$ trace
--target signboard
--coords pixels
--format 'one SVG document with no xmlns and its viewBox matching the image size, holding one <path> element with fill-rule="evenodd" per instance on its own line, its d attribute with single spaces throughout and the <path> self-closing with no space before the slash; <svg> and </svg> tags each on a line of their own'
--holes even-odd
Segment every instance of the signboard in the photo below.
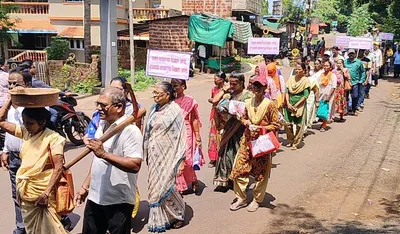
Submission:
<svg viewBox="0 0 400 234">
<path fill-rule="evenodd" d="M 336 46 L 345 48 L 349 48 L 350 36 L 336 36 Z"/>
<path fill-rule="evenodd" d="M 350 40 L 349 44 L 349 48 L 358 49 L 365 49 L 363 50 L 370 49 L 368 50 L 372 49 L 372 47 L 373 39 L 371 38 L 353 37 L 351 37 Z"/>
<path fill-rule="evenodd" d="M 150 76 L 162 77 L 165 78 L 178 79 L 189 80 L 189 70 L 191 58 L 191 53 L 179 52 L 168 51 L 156 50 L 148 49 L 147 55 L 146 70 L 146 74 Z"/>
<path fill-rule="evenodd" d="M 387 33 L 381 32 L 379 35 L 381 40 L 389 40 L 389 41 L 393 40 L 394 36 L 394 34 L 392 33 Z"/>
<path fill-rule="evenodd" d="M 249 38 L 248 45 L 248 54 L 264 54 L 275 55 L 279 54 L 280 42 L 280 38 Z"/>
</svg>

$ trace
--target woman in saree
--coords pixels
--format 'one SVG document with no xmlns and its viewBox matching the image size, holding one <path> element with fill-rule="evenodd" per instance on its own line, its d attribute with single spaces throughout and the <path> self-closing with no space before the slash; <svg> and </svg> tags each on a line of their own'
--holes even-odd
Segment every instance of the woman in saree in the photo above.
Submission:
<svg viewBox="0 0 400 234">
<path fill-rule="evenodd" d="M 318 58 L 314 63 L 314 69 L 313 73 L 314 74 L 309 77 L 310 83 L 310 94 L 308 98 L 307 99 L 307 119 L 306 126 L 307 128 L 311 128 L 314 122 L 316 115 L 316 111 L 319 106 L 319 83 L 318 83 L 320 75 L 323 73 L 322 67 L 320 58 L 319 60 Z"/>
<path fill-rule="evenodd" d="M 63 234 L 68 233 L 64 228 L 56 211 L 56 206 L 55 187 L 60 178 L 63 169 L 65 139 L 56 132 L 52 130 L 53 126 L 50 121 L 50 112 L 44 108 L 25 108 L 22 113 L 22 117 L 24 126 L 20 126 L 5 121 L 8 111 L 11 106 L 10 100 L 0 109 L 0 127 L 13 136 L 23 139 L 20 155 L 22 162 L 16 176 L 16 187 L 20 203 L 25 229 L 28 234 L 45 234 L 49 233 L 56 234 Z"/>
<path fill-rule="evenodd" d="M 213 184 L 219 187 L 215 190 L 225 192 L 228 190 L 228 185 L 232 185 L 229 178 L 235 158 L 239 148 L 240 140 L 244 132 L 245 128 L 240 121 L 241 115 L 240 113 L 229 113 L 229 103 L 232 101 L 237 101 L 244 104 L 244 101 L 252 97 L 252 93 L 245 89 L 245 78 L 243 74 L 237 73 L 232 73 L 229 79 L 230 87 L 225 87 L 214 97 L 213 102 L 216 105 L 221 117 L 217 124 L 217 129 L 222 130 L 222 136 L 219 149 L 217 162 L 216 164 Z"/>
<path fill-rule="evenodd" d="M 192 97 L 184 94 L 184 92 L 187 88 L 186 81 L 178 79 L 172 79 L 171 83 L 176 93 L 175 103 L 181 107 L 183 111 L 187 137 L 185 160 L 185 165 L 184 170 L 182 175 L 177 178 L 177 190 L 181 193 L 187 191 L 190 184 L 192 185 L 192 189 L 195 193 L 199 190 L 199 185 L 196 174 L 194 170 L 194 163 L 197 163 L 201 167 L 204 163 L 204 158 L 201 156 L 200 161 L 196 162 L 195 155 L 196 149 L 201 153 L 202 143 L 200 132 L 201 125 L 200 116 L 198 110 L 198 104 L 196 100 Z"/>
<path fill-rule="evenodd" d="M 241 122 L 247 127 L 240 142 L 240 148 L 235 160 L 233 169 L 231 173 L 230 177 L 234 182 L 234 190 L 237 200 L 237 201 L 230 206 L 230 210 L 235 211 L 247 206 L 247 210 L 250 212 L 255 212 L 259 208 L 259 204 L 264 201 L 265 193 L 272 166 L 272 154 L 270 153 L 254 159 L 250 150 L 248 144 L 259 137 L 262 131 L 262 127 L 267 132 L 273 132 L 275 133 L 280 129 L 278 111 L 273 101 L 270 100 L 263 95 L 267 87 L 267 80 L 260 78 L 253 81 L 253 88 L 254 98 L 246 100 L 245 112 Z M 255 180 L 255 186 L 253 190 L 253 201 L 248 205 L 246 190 L 250 182 L 249 177 L 253 176 Z"/>
<path fill-rule="evenodd" d="M 333 63 L 329 62 L 331 61 L 327 61 L 323 63 L 323 66 L 324 72 L 321 74 L 319 82 L 320 92 L 320 96 L 319 100 L 324 102 L 328 102 L 329 104 L 329 112 L 328 117 L 325 121 L 324 119 L 320 129 L 321 132 L 325 132 L 326 130 L 329 119 L 331 116 L 333 103 L 334 101 L 334 96 L 337 84 L 337 79 L 336 75 L 332 72 L 333 67 Z"/>
<path fill-rule="evenodd" d="M 210 161 L 208 167 L 211 168 L 215 167 L 216 161 L 218 157 L 218 155 L 219 143 L 221 139 L 221 135 L 216 126 L 216 122 L 219 117 L 216 109 L 214 105 L 213 105 L 211 109 L 210 118 L 209 117 L 210 125 L 209 135 L 208 150 L 208 154 Z M 224 84 L 227 80 L 226 74 L 224 72 L 220 72 L 214 76 L 214 82 L 215 86 L 212 88 L 211 93 L 211 98 L 207 101 L 212 104 L 213 104 L 213 99 L 222 89 L 224 85 Z"/>
<path fill-rule="evenodd" d="M 305 76 L 306 67 L 307 66 L 303 63 L 296 65 L 296 75 L 289 78 L 286 85 L 287 89 L 286 94 L 286 107 L 284 111 L 285 120 L 287 124 L 285 125 L 287 135 L 288 145 L 293 150 L 299 149 L 298 148 L 303 139 L 306 126 L 307 114 L 306 99 L 308 98 L 310 90 L 310 85 L 309 78 Z"/>
<path fill-rule="evenodd" d="M 334 101 L 335 103 L 336 113 L 338 113 L 340 117 L 339 122 L 344 122 L 344 116 L 347 112 L 347 103 L 346 99 L 345 82 L 350 80 L 350 74 L 347 68 L 344 67 L 344 62 L 342 59 L 338 59 L 336 64 L 337 68 L 336 77 L 337 75 L 337 83 L 338 83 L 336 88 Z"/>
<path fill-rule="evenodd" d="M 170 83 L 164 81 L 156 85 L 153 94 L 154 100 L 156 104 L 151 108 L 149 118 L 145 128 L 144 141 L 144 154 L 149 168 L 148 187 L 149 210 L 148 229 L 151 232 L 163 232 L 170 228 L 179 228 L 183 225 L 185 210 L 185 204 L 182 197 L 176 189 L 176 178 L 183 174 L 185 163 L 185 157 L 187 137 L 184 118 L 181 107 L 174 102 L 175 96 L 175 91 Z"/>
</svg>

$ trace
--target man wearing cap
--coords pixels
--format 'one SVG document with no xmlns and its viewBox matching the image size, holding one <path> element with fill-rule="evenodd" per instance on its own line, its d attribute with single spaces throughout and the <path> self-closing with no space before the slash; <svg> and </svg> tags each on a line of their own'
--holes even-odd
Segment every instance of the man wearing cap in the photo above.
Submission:
<svg viewBox="0 0 400 234">
<path fill-rule="evenodd" d="M 380 48 L 380 44 L 378 42 L 374 42 L 374 49 L 373 53 L 375 58 L 376 68 L 373 79 L 374 79 L 374 85 L 377 86 L 378 84 L 378 79 L 381 78 L 381 68 L 383 64 L 383 57 L 382 52 Z"/>
<path fill-rule="evenodd" d="M 355 113 L 353 114 L 358 115 L 360 107 L 359 103 L 359 99 L 365 95 L 365 88 L 364 83 L 366 79 L 366 72 L 362 62 L 358 59 L 356 57 L 356 53 L 354 49 L 349 49 L 348 54 L 349 58 L 345 60 L 345 67 L 348 68 L 349 72 L 350 72 L 352 88 L 351 93 L 352 103 L 351 107 L 349 107 L 350 112 Z"/>
</svg>

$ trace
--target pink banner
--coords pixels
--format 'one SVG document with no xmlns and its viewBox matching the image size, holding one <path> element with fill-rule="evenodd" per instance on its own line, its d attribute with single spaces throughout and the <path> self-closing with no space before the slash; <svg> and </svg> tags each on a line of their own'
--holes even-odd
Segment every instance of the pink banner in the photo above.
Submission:
<svg viewBox="0 0 400 234">
<path fill-rule="evenodd" d="M 394 39 L 394 34 L 392 33 L 387 33 L 381 32 L 379 35 L 382 41 L 383 40 L 390 40 L 390 41 Z"/>
<path fill-rule="evenodd" d="M 344 48 L 349 48 L 350 36 L 336 36 L 336 46 Z"/>
<path fill-rule="evenodd" d="M 248 45 L 248 54 L 267 55 L 265 54 L 271 55 L 275 55 L 279 54 L 280 42 L 280 38 L 249 38 Z"/>
<path fill-rule="evenodd" d="M 191 57 L 191 53 L 179 52 L 165 51 L 148 49 L 147 58 L 146 74 L 150 76 L 160 77 L 165 78 L 179 79 L 188 80 L 189 78 L 189 70 Z"/>
<path fill-rule="evenodd" d="M 350 38 L 349 47 L 349 48 L 358 49 L 363 49 L 365 50 L 370 49 L 368 50 L 372 49 L 372 47 L 373 39 L 371 38 L 354 37 Z"/>
</svg>

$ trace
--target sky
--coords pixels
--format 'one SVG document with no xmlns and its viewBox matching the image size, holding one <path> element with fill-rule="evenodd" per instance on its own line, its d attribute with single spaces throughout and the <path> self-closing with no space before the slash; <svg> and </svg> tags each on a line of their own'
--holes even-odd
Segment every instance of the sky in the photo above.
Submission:
<svg viewBox="0 0 400 234">
<path fill-rule="evenodd" d="M 273 0 L 266 0 L 264 1 L 268 1 L 269 11 L 269 13 L 272 13 L 272 10 L 273 6 L 272 8 L 273 4 Z"/>
</svg>

